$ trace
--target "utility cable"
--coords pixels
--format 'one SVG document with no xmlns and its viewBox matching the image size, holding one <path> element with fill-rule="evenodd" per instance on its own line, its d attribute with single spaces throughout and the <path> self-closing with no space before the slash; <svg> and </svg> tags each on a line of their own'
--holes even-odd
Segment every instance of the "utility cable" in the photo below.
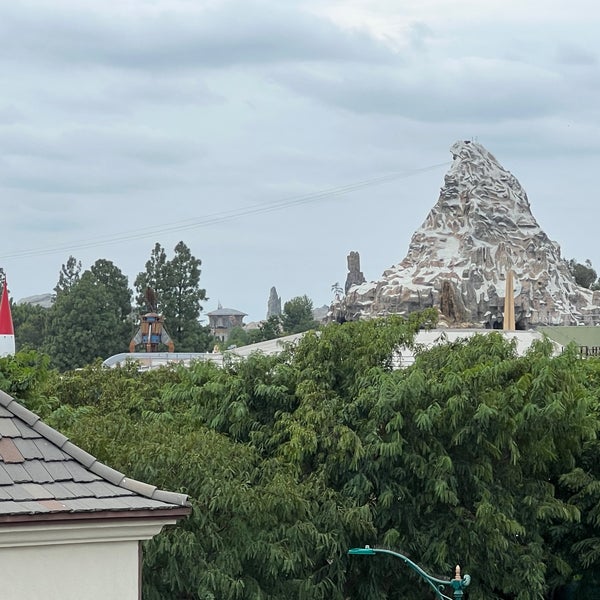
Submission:
<svg viewBox="0 0 600 600">
<path fill-rule="evenodd" d="M 268 213 L 321 200 L 326 200 L 369 187 L 408 177 L 440 168 L 450 163 L 446 162 L 432 165 L 423 168 L 399 171 L 376 177 L 348 184 L 276 201 L 256 204 L 243 208 L 232 209 L 213 213 L 197 218 L 191 218 L 162 225 L 138 229 L 131 231 L 102 236 L 98 236 L 51 247 L 27 249 L 12 253 L 0 255 L 0 259 L 21 258 L 48 255 L 121 243 L 141 239 L 155 237 L 163 234 L 189 230 L 217 224 L 252 215 Z"/>
</svg>

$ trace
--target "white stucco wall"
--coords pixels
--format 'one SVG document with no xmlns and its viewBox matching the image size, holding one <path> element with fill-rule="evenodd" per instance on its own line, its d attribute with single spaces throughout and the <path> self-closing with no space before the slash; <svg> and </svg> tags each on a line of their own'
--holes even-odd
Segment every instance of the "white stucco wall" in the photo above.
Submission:
<svg viewBox="0 0 600 600">
<path fill-rule="evenodd" d="M 59 600 L 138 600 L 138 541 L 121 542 L 87 543 L 37 547 L 4 548 L 0 549 L 0 563 L 2 567 L 2 579 L 0 585 L 2 597 L 13 600 Z"/>
<path fill-rule="evenodd" d="M 13 600 L 139 600 L 139 541 L 153 537 L 164 525 L 175 521 L 159 521 L 150 523 L 107 523 L 66 525 L 0 526 L 0 563 L 2 570 L 0 585 L 0 597 Z"/>
</svg>

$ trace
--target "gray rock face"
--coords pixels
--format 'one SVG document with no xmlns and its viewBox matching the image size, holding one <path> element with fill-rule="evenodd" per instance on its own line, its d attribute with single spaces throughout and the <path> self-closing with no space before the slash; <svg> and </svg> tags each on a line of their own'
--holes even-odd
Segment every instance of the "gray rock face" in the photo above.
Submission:
<svg viewBox="0 0 600 600">
<path fill-rule="evenodd" d="M 445 177 L 439 198 L 421 227 L 413 234 L 406 257 L 398 264 L 385 271 L 378 281 L 351 286 L 342 300 L 332 306 L 333 319 L 350 320 L 394 313 L 404 314 L 430 307 L 437 307 L 449 323 L 493 328 L 502 326 L 506 272 L 513 270 L 515 285 L 515 317 L 518 330 L 541 324 L 548 325 L 597 324 L 600 320 L 599 295 L 577 285 L 560 253 L 560 247 L 542 231 L 532 214 L 527 195 L 515 177 L 508 171 L 480 144 L 463 140 L 450 147 L 454 162 Z"/>
<path fill-rule="evenodd" d="M 273 286 L 270 291 L 268 302 L 267 313 L 266 318 L 268 319 L 272 316 L 280 316 L 282 311 L 281 306 L 281 299 L 278 295 L 275 287 Z"/>
<path fill-rule="evenodd" d="M 41 294 L 23 298 L 18 301 L 18 304 L 29 304 L 42 306 L 44 308 L 50 308 L 53 303 L 53 294 L 49 293 Z"/>
<path fill-rule="evenodd" d="M 364 275 L 360 269 L 360 257 L 359 252 L 351 251 L 347 257 L 348 273 L 345 284 L 345 294 L 353 286 L 360 285 L 366 282 Z"/>
</svg>

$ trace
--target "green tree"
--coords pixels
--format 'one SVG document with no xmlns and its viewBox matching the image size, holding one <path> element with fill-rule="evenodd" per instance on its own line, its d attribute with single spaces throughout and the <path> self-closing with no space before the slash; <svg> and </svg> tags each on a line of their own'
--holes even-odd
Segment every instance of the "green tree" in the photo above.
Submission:
<svg viewBox="0 0 600 600">
<path fill-rule="evenodd" d="M 285 335 L 303 332 L 316 327 L 316 322 L 314 321 L 312 313 L 313 309 L 313 302 L 305 295 L 295 297 L 285 303 L 281 317 L 282 328 Z"/>
<path fill-rule="evenodd" d="M 147 288 L 152 288 L 156 293 L 158 301 L 157 309 L 164 316 L 166 328 L 174 342 L 177 351 L 205 351 L 211 348 L 212 338 L 207 327 L 200 325 L 199 318 L 202 307 L 200 302 L 206 299 L 206 291 L 200 287 L 201 261 L 192 255 L 189 249 L 182 241 L 174 247 L 174 257 L 167 261 L 166 253 L 160 244 L 156 243 L 144 272 L 139 273 L 135 281 L 138 306 L 143 306 L 143 301 Z"/>
<path fill-rule="evenodd" d="M 234 346 L 235 347 L 241 347 L 247 345 L 251 343 L 249 333 L 240 326 L 236 326 L 230 330 L 225 346 L 228 347 Z"/>
<path fill-rule="evenodd" d="M 72 255 L 68 258 L 66 263 L 62 265 L 59 274 L 59 278 L 54 290 L 56 297 L 57 297 L 63 293 L 68 292 L 79 280 L 82 267 L 82 263 L 76 259 Z"/>
<path fill-rule="evenodd" d="M 109 303 L 116 309 L 121 321 L 125 322 L 130 318 L 132 310 L 131 302 L 132 298 L 132 292 L 129 286 L 128 279 L 116 265 L 112 261 L 104 259 L 98 259 L 89 269 L 98 282 L 104 286 L 108 297 Z"/>
<path fill-rule="evenodd" d="M 134 284 L 137 293 L 136 298 L 137 308 L 143 313 L 159 309 L 163 311 L 162 302 L 162 295 L 165 290 L 166 286 L 167 255 L 163 247 L 157 242 L 151 252 L 151 256 L 145 265 L 145 271 L 139 273 L 136 278 Z M 147 297 L 147 292 L 148 288 L 152 289 L 156 294 L 158 302 L 158 306 L 148 306 Z"/>
<path fill-rule="evenodd" d="M 127 284 L 119 277 L 113 279 L 110 286 L 103 284 L 90 269 L 84 272 L 79 280 L 68 290 L 58 294 L 55 302 L 49 311 L 48 322 L 48 333 L 44 349 L 50 356 L 53 365 L 61 370 L 79 368 L 99 358 L 104 359 L 116 353 L 126 351 L 131 335 L 131 326 L 123 317 L 124 305 L 115 299 L 120 297 L 118 285 Z M 116 276 L 118 270 L 114 267 Z"/>
<path fill-rule="evenodd" d="M 579 263 L 574 258 L 568 261 L 569 269 L 577 284 L 582 287 L 589 289 L 595 289 L 595 285 L 597 282 L 598 277 L 596 272 L 592 265 L 591 261 L 587 258 L 584 264 Z"/>
<path fill-rule="evenodd" d="M 255 343 L 269 340 L 281 337 L 282 333 L 281 318 L 279 315 L 271 315 L 269 318 L 261 323 L 258 329 L 248 332 L 249 336 L 248 343 Z"/>
<path fill-rule="evenodd" d="M 425 598 L 428 590 L 395 560 L 346 557 L 347 548 L 366 544 L 396 548 L 431 572 L 450 577 L 457 562 L 473 576 L 469 600 L 540 600 L 561 584 L 581 578 L 580 591 L 593 599 L 588 584 L 594 581 L 598 552 L 600 487 L 598 450 L 600 362 L 580 359 L 573 348 L 553 357 L 551 344 L 538 343 L 524 356 L 517 356 L 515 346 L 496 332 L 418 352 L 413 367 L 394 369 L 396 347 L 413 344 L 415 332 L 436 322 L 434 310 L 417 315 L 329 325 L 307 335 L 275 356 L 256 355 L 218 367 L 209 363 L 145 372 L 129 367 L 107 371 L 95 366 L 60 376 L 45 384 L 48 395 L 64 403 L 47 414 L 49 422 L 100 459 L 131 476 L 165 488 L 189 493 L 195 510 L 191 518 L 160 535 L 145 548 L 144 595 L 151 600 L 335 599 L 397 600 Z"/>
<path fill-rule="evenodd" d="M 47 325 L 49 309 L 41 306 L 27 303 L 18 304 L 11 302 L 11 311 L 15 335 L 15 343 L 17 351 L 24 349 L 32 349 L 41 350 L 45 342 L 47 331 Z"/>
</svg>

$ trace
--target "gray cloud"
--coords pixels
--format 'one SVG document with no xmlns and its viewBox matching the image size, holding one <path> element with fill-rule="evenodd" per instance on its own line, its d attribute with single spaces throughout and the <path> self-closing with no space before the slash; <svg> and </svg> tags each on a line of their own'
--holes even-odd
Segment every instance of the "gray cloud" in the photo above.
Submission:
<svg viewBox="0 0 600 600">
<path fill-rule="evenodd" d="M 433 64 L 414 64 L 409 68 L 368 68 L 360 66 L 342 70 L 314 71 L 308 68 L 291 72 L 279 72 L 274 76 L 277 81 L 299 93 L 360 114 L 384 114 L 397 115 L 421 121 L 452 121 L 475 122 L 491 120 L 528 119 L 550 114 L 565 107 L 565 100 L 560 88 L 561 76 L 548 70 L 512 61 L 469 58 L 455 60 L 440 60 Z"/>
<path fill-rule="evenodd" d="M 598 57 L 597 53 L 575 44 L 560 44 L 557 50 L 556 56 L 557 62 L 566 65 L 584 67 L 595 67 L 598 63 Z"/>
<path fill-rule="evenodd" d="M 137 130 L 107 131 L 103 129 L 70 129 L 57 135 L 23 129 L 0 132 L 0 181 L 2 187 L 12 189 L 26 189 L 48 194 L 67 193 L 125 193 L 129 190 L 160 188 L 183 184 L 187 177 L 177 171 L 203 155 L 200 145 L 186 139 L 176 139 L 163 134 L 144 133 Z"/>
<path fill-rule="evenodd" d="M 91 9 L 50 7 L 36 6 L 35 11 L 21 3 L 4 4 L 0 12 L 0 32 L 6 56 L 12 59 L 28 58 L 43 61 L 111 66 L 120 69 L 182 69 L 192 67 L 219 67 L 235 65 L 295 61 L 384 61 L 393 59 L 390 51 L 365 33 L 343 31 L 326 21 L 299 11 L 292 5 L 251 0 L 242 3 L 229 0 L 201 10 L 149 12 L 140 8 L 135 14 L 122 11 L 118 16 Z"/>
</svg>

